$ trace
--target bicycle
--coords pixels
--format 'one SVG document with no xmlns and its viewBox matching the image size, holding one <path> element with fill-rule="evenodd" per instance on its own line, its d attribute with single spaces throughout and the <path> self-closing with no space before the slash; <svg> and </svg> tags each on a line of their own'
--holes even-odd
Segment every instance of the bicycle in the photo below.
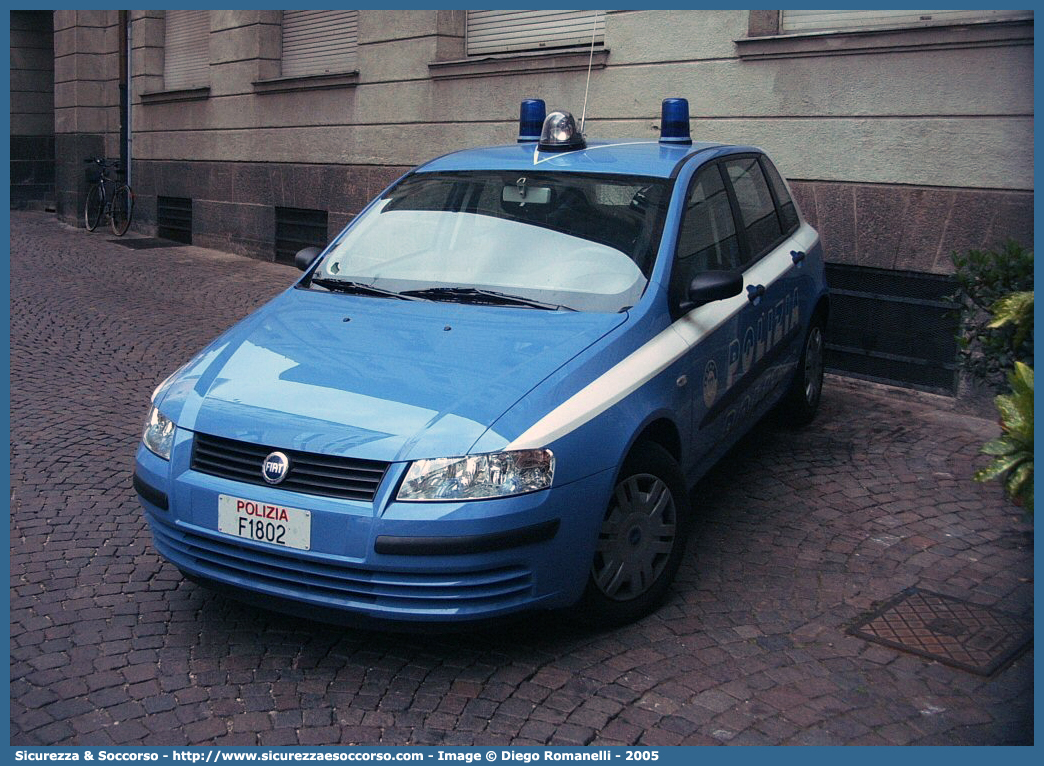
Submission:
<svg viewBox="0 0 1044 766">
<path fill-rule="evenodd" d="M 93 157 L 84 159 L 84 163 L 94 163 L 99 167 L 97 180 L 91 179 L 93 184 L 88 194 L 84 210 L 85 225 L 88 231 L 94 231 L 104 215 L 108 217 L 112 230 L 116 236 L 122 236 L 128 229 L 133 215 L 134 195 L 129 185 L 107 175 L 108 170 L 119 170 L 120 165 L 119 161 L 109 161 L 99 157 Z"/>
</svg>

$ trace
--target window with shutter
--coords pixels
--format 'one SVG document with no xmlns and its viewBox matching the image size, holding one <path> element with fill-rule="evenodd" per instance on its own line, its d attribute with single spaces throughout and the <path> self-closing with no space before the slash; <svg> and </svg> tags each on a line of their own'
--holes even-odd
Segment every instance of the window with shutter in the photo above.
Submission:
<svg viewBox="0 0 1044 766">
<path fill-rule="evenodd" d="M 1032 12 L 1023 10 L 782 10 L 781 29 L 785 33 L 819 31 L 852 31 L 902 27 L 909 27 L 1016 20 L 1032 18 Z"/>
<path fill-rule="evenodd" d="M 509 52 L 539 50 L 586 45 L 590 45 L 593 37 L 596 45 L 604 44 L 605 22 L 605 11 L 599 10 L 476 10 L 467 12 L 467 52 L 469 56 Z"/>
<path fill-rule="evenodd" d="M 208 86 L 210 82 L 209 67 L 209 39 L 210 27 L 209 10 L 167 10 L 165 14 L 164 65 L 164 89 L 169 90 L 187 89 Z"/>
<path fill-rule="evenodd" d="M 282 32 L 282 76 L 294 77 L 351 72 L 357 70 L 357 30 L 358 10 L 323 11 L 319 10 L 283 11 Z"/>
</svg>

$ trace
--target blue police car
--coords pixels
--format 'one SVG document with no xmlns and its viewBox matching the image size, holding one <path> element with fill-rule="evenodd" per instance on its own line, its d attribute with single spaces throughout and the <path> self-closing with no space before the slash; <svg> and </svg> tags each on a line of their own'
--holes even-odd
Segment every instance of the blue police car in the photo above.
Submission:
<svg viewBox="0 0 1044 766">
<path fill-rule="evenodd" d="M 685 99 L 664 101 L 660 141 L 587 142 L 568 112 L 546 114 L 542 100 L 523 101 L 517 145 L 455 152 L 414 169 L 375 199 L 326 249 L 299 252 L 302 279 L 212 343 L 155 389 L 133 476 L 158 551 L 189 577 L 268 607 L 314 617 L 399 623 L 464 623 L 526 610 L 569 607 L 606 625 L 637 619 L 663 601 L 681 560 L 694 513 L 687 489 L 773 406 L 797 424 L 812 420 L 820 400 L 828 295 L 818 234 L 803 219 L 780 173 L 760 148 L 691 141 Z"/>
</svg>

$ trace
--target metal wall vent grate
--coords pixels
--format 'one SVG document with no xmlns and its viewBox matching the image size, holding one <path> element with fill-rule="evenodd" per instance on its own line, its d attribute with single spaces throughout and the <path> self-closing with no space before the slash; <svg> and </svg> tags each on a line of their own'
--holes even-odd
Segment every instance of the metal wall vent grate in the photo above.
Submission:
<svg viewBox="0 0 1044 766">
<path fill-rule="evenodd" d="M 188 198 L 166 197 L 160 195 L 157 199 L 157 233 L 159 237 L 186 244 L 192 244 L 192 200 Z"/>
<path fill-rule="evenodd" d="M 950 297 L 957 291 L 956 280 L 948 276 L 827 263 L 826 272 L 831 295 L 826 362 L 828 371 L 953 396 L 957 388 L 957 307 Z"/>
<path fill-rule="evenodd" d="M 275 239 L 275 261 L 282 263 L 293 264 L 295 255 L 299 250 L 311 246 L 322 248 L 328 243 L 328 212 L 321 210 L 275 207 L 276 228 Z"/>
</svg>

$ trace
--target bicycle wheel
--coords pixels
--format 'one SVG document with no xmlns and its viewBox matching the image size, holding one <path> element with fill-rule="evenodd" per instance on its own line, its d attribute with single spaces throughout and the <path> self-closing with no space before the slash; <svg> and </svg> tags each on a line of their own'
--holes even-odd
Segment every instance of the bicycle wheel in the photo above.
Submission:
<svg viewBox="0 0 1044 766">
<path fill-rule="evenodd" d="M 88 231 L 94 231 L 97 227 L 100 221 L 105 205 L 105 201 L 102 189 L 99 185 L 94 185 L 89 191 L 84 210 L 84 217 L 85 225 Z"/>
<path fill-rule="evenodd" d="M 113 197 L 110 222 L 113 232 L 118 236 L 122 236 L 129 228 L 133 212 L 133 192 L 127 184 L 118 185 Z"/>
</svg>

